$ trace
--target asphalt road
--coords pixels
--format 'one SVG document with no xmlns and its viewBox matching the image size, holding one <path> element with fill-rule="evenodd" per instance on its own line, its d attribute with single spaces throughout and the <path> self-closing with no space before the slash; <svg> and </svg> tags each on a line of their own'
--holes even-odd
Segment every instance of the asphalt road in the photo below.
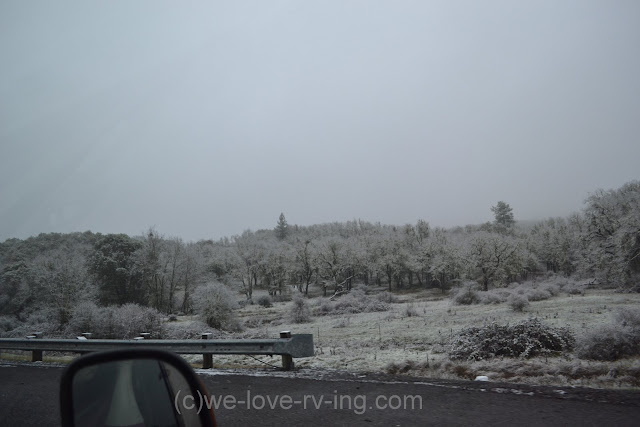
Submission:
<svg viewBox="0 0 640 427">
<path fill-rule="evenodd" d="M 210 404 L 219 406 L 215 411 L 219 425 L 395 425 L 399 426 L 418 425 L 579 425 L 640 426 L 640 391 L 614 391 L 552 387 L 537 387 L 485 382 L 440 381 L 381 376 L 361 376 L 349 374 L 334 374 L 321 371 L 302 371 L 294 374 L 253 375 L 239 374 L 199 374 L 209 391 L 214 397 Z M 63 369 L 59 367 L 39 365 L 0 364 L 0 426 L 59 426 L 58 388 Z"/>
</svg>

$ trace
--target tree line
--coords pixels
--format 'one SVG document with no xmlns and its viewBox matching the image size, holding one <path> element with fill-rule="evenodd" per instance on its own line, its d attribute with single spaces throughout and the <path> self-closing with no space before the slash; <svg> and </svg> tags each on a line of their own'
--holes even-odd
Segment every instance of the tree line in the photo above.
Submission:
<svg viewBox="0 0 640 427">
<path fill-rule="evenodd" d="M 282 213 L 272 230 L 246 231 L 239 235 L 214 241 L 185 242 L 178 238 L 165 237 L 152 227 L 141 236 L 93 233 L 43 234 L 23 240 L 9 239 L 0 244 L 0 323 L 11 317 L 23 322 L 31 316 L 44 316 L 62 325 L 68 321 L 74 306 L 84 301 L 92 301 L 105 306 L 133 303 L 154 308 L 166 314 L 193 311 L 193 292 L 207 283 L 220 282 L 252 301 L 255 288 L 267 289 L 272 295 L 287 293 L 294 289 L 307 295 L 314 286 L 327 296 L 341 286 L 348 290 L 355 282 L 385 287 L 392 291 L 416 287 L 447 289 L 463 281 L 475 281 L 484 289 L 526 279 L 547 272 L 593 279 L 604 286 L 638 289 L 640 273 L 640 182 L 632 181 L 615 190 L 598 191 L 589 196 L 582 212 L 562 218 L 552 218 L 532 224 L 518 223 L 508 203 L 499 202 L 491 208 L 495 218 L 494 222 L 447 229 L 431 226 L 425 219 L 398 227 L 359 220 L 307 226 L 289 225 Z"/>
</svg>

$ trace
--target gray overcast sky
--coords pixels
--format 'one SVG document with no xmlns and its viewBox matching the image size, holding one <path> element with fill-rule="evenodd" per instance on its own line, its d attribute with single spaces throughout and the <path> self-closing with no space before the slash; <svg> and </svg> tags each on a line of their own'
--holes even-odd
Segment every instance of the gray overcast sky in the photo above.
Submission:
<svg viewBox="0 0 640 427">
<path fill-rule="evenodd" d="M 235 235 L 246 229 L 272 228 L 283 211 L 289 222 L 303 225 L 359 218 L 391 224 L 415 223 L 419 217 L 441 227 L 492 220 L 490 206 L 502 199 L 511 205 L 518 220 L 567 215 L 580 209 L 587 194 L 599 188 L 615 188 L 640 176 L 640 2 L 636 0 L 466 1 L 249 1 L 165 2 L 153 1 L 67 2 L 0 1 L 0 240 L 48 232 L 91 231 L 137 234 L 154 224 L 161 233 L 193 240 Z"/>
</svg>

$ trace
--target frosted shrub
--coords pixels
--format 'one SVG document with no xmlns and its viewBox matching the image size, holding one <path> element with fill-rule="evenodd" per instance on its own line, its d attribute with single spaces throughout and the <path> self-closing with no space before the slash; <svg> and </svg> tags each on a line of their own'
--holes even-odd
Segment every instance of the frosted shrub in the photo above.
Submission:
<svg viewBox="0 0 640 427">
<path fill-rule="evenodd" d="M 353 314 L 367 312 L 378 312 L 389 311 L 390 304 L 378 298 L 367 295 L 361 289 L 356 289 L 348 294 L 340 296 L 336 301 L 331 301 L 327 299 L 323 300 L 314 312 L 319 315 L 336 314 Z"/>
<path fill-rule="evenodd" d="M 57 320 L 56 311 L 51 308 L 43 308 L 43 309 L 32 312 L 27 318 L 24 325 L 29 331 L 27 335 L 37 331 L 42 332 L 47 336 L 52 337 L 59 335 L 61 331 L 61 326 Z"/>
<path fill-rule="evenodd" d="M 609 361 L 617 360 L 621 358 L 640 355 L 640 309 L 636 308 L 622 308 L 616 312 L 611 323 L 603 325 L 598 328 L 587 333 L 579 340 L 577 353 L 579 357 L 586 359 Z"/>
<path fill-rule="evenodd" d="M 480 294 L 476 286 L 471 284 L 467 284 L 460 288 L 454 289 L 451 294 L 452 302 L 457 305 L 468 305 L 477 304 L 481 302 Z"/>
<path fill-rule="evenodd" d="M 3 315 L 4 316 L 0 316 L 0 335 L 2 335 L 13 330 L 14 329 L 19 326 L 19 322 L 18 321 L 15 317 Z"/>
<path fill-rule="evenodd" d="M 513 283 L 506 288 L 500 289 L 492 289 L 488 291 L 476 291 L 472 286 L 463 288 L 453 296 L 454 303 L 456 300 L 469 304 L 474 304 L 476 295 L 482 304 L 498 304 L 507 302 L 514 311 L 523 311 L 531 301 L 540 301 L 549 299 L 559 294 L 561 288 L 557 285 L 552 283 L 546 283 L 537 286 L 529 282 L 523 284 Z"/>
<path fill-rule="evenodd" d="M 553 283 L 544 283 L 538 286 L 538 288 L 543 291 L 547 292 L 552 296 L 558 296 L 560 293 L 560 287 L 557 285 Z"/>
<path fill-rule="evenodd" d="M 525 292 L 526 298 L 530 301 L 540 301 L 549 299 L 553 296 L 552 295 L 549 291 L 541 288 L 531 288 Z"/>
<path fill-rule="evenodd" d="M 542 323 L 537 319 L 530 319 L 524 322 L 511 326 L 501 326 L 494 323 L 483 327 L 472 327 L 464 329 L 454 336 L 451 345 L 449 355 L 451 359 L 478 360 L 489 359 L 495 357 L 514 357 L 527 358 L 539 355 L 555 354 L 572 350 L 576 341 L 568 329 L 549 326 Z"/>
<path fill-rule="evenodd" d="M 85 332 L 92 332 L 92 338 L 117 339 L 130 339 L 136 337 L 142 332 L 150 333 L 152 338 L 162 338 L 164 334 L 162 315 L 155 309 L 134 304 L 126 304 L 122 306 L 97 307 L 94 303 L 87 302 L 79 305 L 74 309 L 66 329 L 67 335 L 78 335 Z"/>
<path fill-rule="evenodd" d="M 59 325 L 55 320 L 55 312 L 50 309 L 43 309 L 45 310 L 35 311 L 29 315 L 24 322 L 18 322 L 17 319 L 5 321 L 4 327 L 7 331 L 0 331 L 0 335 L 4 337 L 19 338 L 23 338 L 36 332 L 42 332 L 45 337 L 52 338 L 60 335 Z"/>
<path fill-rule="evenodd" d="M 418 312 L 415 306 L 415 304 L 411 303 L 410 303 L 405 306 L 404 313 L 403 313 L 405 317 L 415 317 L 419 316 Z"/>
<path fill-rule="evenodd" d="M 367 298 L 366 290 L 367 289 L 362 286 L 354 286 L 347 295 L 352 297 L 358 300 L 363 300 Z"/>
<path fill-rule="evenodd" d="M 364 311 L 367 303 L 365 295 L 358 296 L 353 294 L 348 294 L 342 296 L 333 302 L 334 310 L 340 313 L 359 313 Z"/>
<path fill-rule="evenodd" d="M 342 316 L 344 317 L 340 317 L 338 323 L 333 327 L 338 328 L 345 328 L 349 325 L 351 317 L 349 316 Z"/>
<path fill-rule="evenodd" d="M 493 289 L 485 292 L 481 292 L 478 294 L 482 303 L 485 304 L 497 304 L 504 303 L 511 294 L 508 290 L 504 289 Z"/>
<path fill-rule="evenodd" d="M 195 309 L 203 321 L 212 328 L 232 331 L 236 331 L 240 329 L 240 324 L 237 318 L 235 311 L 239 306 L 236 300 L 235 294 L 226 286 L 220 283 L 210 283 L 196 289 L 192 296 Z"/>
<path fill-rule="evenodd" d="M 150 338 L 163 338 L 163 316 L 155 309 L 134 304 L 126 304 L 119 307 L 107 307 L 107 310 L 113 310 L 114 328 L 114 338 L 119 338 L 128 339 L 136 337 L 142 332 L 151 333 Z"/>
<path fill-rule="evenodd" d="M 277 295 L 273 295 L 272 297 L 272 301 L 275 302 L 288 302 L 292 300 L 292 293 L 286 292 L 285 293 L 281 293 Z"/>
<path fill-rule="evenodd" d="M 386 291 L 382 291 L 384 292 L 381 292 L 376 295 L 376 299 L 379 301 L 390 304 L 391 303 L 396 303 L 398 299 L 395 295 L 390 292 Z"/>
<path fill-rule="evenodd" d="M 331 312 L 334 314 L 341 314 L 362 313 L 364 310 L 364 306 L 363 301 L 357 299 L 352 296 L 354 295 L 346 294 L 348 295 L 343 295 L 335 301 L 330 301 Z"/>
<path fill-rule="evenodd" d="M 258 305 L 259 305 L 266 308 L 272 307 L 272 301 L 270 296 L 267 295 L 263 295 L 259 297 L 257 301 Z"/>
<path fill-rule="evenodd" d="M 579 358 L 606 361 L 613 361 L 625 357 L 640 355 L 640 335 L 637 330 L 614 324 L 607 324 L 599 327 L 589 332 L 579 340 L 577 354 Z"/>
<path fill-rule="evenodd" d="M 525 308 L 529 306 L 529 302 L 526 296 L 518 294 L 511 294 L 507 300 L 508 305 L 510 306 L 513 311 L 518 312 L 522 312 Z"/>
<path fill-rule="evenodd" d="M 165 325 L 165 335 L 166 339 L 201 339 L 203 333 L 212 333 L 214 338 L 224 338 L 228 334 L 212 328 L 203 322 L 198 320 L 195 320 L 190 322 L 173 322 Z"/>
<path fill-rule="evenodd" d="M 84 302 L 77 305 L 72 311 L 70 320 L 66 326 L 67 335 L 78 335 L 85 332 L 89 332 L 95 334 L 95 338 L 101 338 L 98 333 L 103 329 L 101 324 L 103 314 L 102 309 L 92 302 Z"/>
<path fill-rule="evenodd" d="M 290 317 L 292 322 L 297 323 L 305 323 L 310 321 L 311 317 L 310 309 L 309 308 L 304 297 L 300 294 L 298 294 L 293 297 L 293 304 L 290 311 Z"/>
<path fill-rule="evenodd" d="M 369 296 L 365 302 L 364 308 L 362 312 L 381 312 L 388 311 L 390 307 L 388 303 L 379 300 L 375 298 L 369 298 Z"/>
<path fill-rule="evenodd" d="M 619 324 L 623 326 L 637 329 L 640 328 L 640 308 L 629 308 L 625 307 L 620 309 L 615 313 L 614 317 L 614 321 Z"/>
<path fill-rule="evenodd" d="M 335 308 L 334 309 L 334 304 L 328 299 L 320 299 L 314 312 L 318 315 L 326 315 L 331 313 Z"/>
<path fill-rule="evenodd" d="M 567 281 L 562 287 L 562 291 L 563 291 L 570 295 L 584 295 L 586 290 L 586 285 L 577 283 L 574 281 L 567 280 Z"/>
</svg>

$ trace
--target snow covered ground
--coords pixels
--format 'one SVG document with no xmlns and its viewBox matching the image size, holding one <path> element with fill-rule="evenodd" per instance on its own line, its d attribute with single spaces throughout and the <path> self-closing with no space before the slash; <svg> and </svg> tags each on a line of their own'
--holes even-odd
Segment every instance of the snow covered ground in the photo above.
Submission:
<svg viewBox="0 0 640 427">
<path fill-rule="evenodd" d="M 459 306 L 453 305 L 437 291 L 422 291 L 400 295 L 398 303 L 392 303 L 388 311 L 372 313 L 313 315 L 310 322 L 297 324 L 290 322 L 288 313 L 293 302 L 277 302 L 269 309 L 258 305 L 248 305 L 239 310 L 240 320 L 246 325 L 244 335 L 275 338 L 282 330 L 314 334 L 315 357 L 295 359 L 296 367 L 310 370 L 323 369 L 354 372 L 395 372 L 442 378 L 474 378 L 478 375 L 488 375 L 490 380 L 514 378 L 521 382 L 557 384 L 603 385 L 607 386 L 623 385 L 624 381 L 602 378 L 614 367 L 620 371 L 640 369 L 640 364 L 636 359 L 606 364 L 569 358 L 518 360 L 508 359 L 483 362 L 450 362 L 445 348 L 453 334 L 465 327 L 479 326 L 493 322 L 502 324 L 515 323 L 531 317 L 536 317 L 553 326 L 569 327 L 578 336 L 591 328 L 609 321 L 615 310 L 621 307 L 637 307 L 640 302 L 640 295 L 616 293 L 612 291 L 592 290 L 581 296 L 563 295 L 542 301 L 534 302 L 523 312 L 515 312 L 506 304 Z M 214 356 L 214 366 L 225 369 L 268 369 L 281 366 L 280 357 Z M 317 311 L 321 296 L 307 300 L 312 312 Z M 584 370 L 586 377 L 581 380 L 569 377 L 577 370 Z M 395 371 L 389 369 L 392 364 L 397 364 Z M 200 360 L 195 355 L 193 361 Z"/>
</svg>

